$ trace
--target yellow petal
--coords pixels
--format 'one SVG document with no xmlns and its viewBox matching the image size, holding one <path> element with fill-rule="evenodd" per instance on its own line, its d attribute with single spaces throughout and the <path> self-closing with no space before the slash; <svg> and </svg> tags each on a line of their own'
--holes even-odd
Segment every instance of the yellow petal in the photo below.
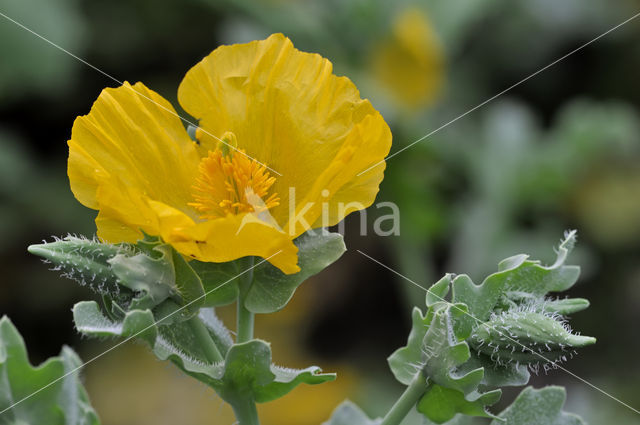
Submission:
<svg viewBox="0 0 640 425">
<path fill-rule="evenodd" d="M 296 215 L 290 218 L 287 228 L 291 234 L 298 235 L 305 231 L 304 226 L 309 223 L 311 228 L 334 226 L 348 214 L 369 207 L 374 201 L 383 177 L 385 163 L 381 159 L 388 153 L 391 139 L 390 130 L 379 114 L 373 114 L 368 116 L 350 132 L 339 152 L 324 172 L 318 178 L 303 200 L 296 199 Z"/>
<path fill-rule="evenodd" d="M 114 243 L 125 242 L 134 243 L 142 237 L 141 230 L 150 235 L 158 235 L 160 229 L 157 214 L 150 208 L 147 197 L 136 188 L 124 184 L 116 179 L 99 186 L 96 197 L 99 208 L 99 213 L 96 219 L 97 235 L 101 240 Z"/>
<path fill-rule="evenodd" d="M 88 115 L 78 117 L 74 123 L 69 148 L 68 173 L 72 190 L 77 199 L 88 207 L 101 210 L 101 220 L 109 220 L 112 213 L 126 225 L 135 225 L 153 219 L 143 216 L 143 211 L 137 212 L 125 205 L 112 203 L 99 203 L 98 194 L 101 187 L 125 188 L 138 194 L 188 211 L 187 203 L 191 201 L 190 188 L 197 170 L 199 157 L 181 121 L 170 104 L 160 96 L 139 83 L 132 86 L 126 83 L 117 89 L 109 88 L 102 91 Z"/>
<path fill-rule="evenodd" d="M 281 231 L 259 220 L 252 214 L 228 215 L 222 218 L 195 223 L 184 213 L 174 208 L 158 202 L 150 201 L 149 203 L 159 217 L 160 233 L 162 238 L 182 254 L 200 261 L 213 262 L 225 262 L 248 256 L 258 256 L 266 259 L 272 264 L 287 274 L 295 273 L 301 270 L 297 265 L 297 248 L 288 235 Z"/>
<path fill-rule="evenodd" d="M 248 155 L 269 166 L 276 179 L 271 191 L 281 197 L 280 205 L 269 211 L 282 227 L 289 221 L 289 188 L 295 188 L 296 200 L 317 199 L 323 188 L 318 188 L 319 181 L 331 183 L 330 191 L 343 197 L 356 196 L 352 201 L 369 206 L 377 192 L 383 166 L 362 176 L 354 179 L 355 175 L 383 159 L 390 148 L 391 137 L 387 125 L 367 100 L 362 100 L 354 84 L 348 78 L 332 75 L 332 63 L 316 54 L 300 52 L 281 34 L 275 34 L 264 40 L 241 45 L 221 46 L 190 70 L 180 85 L 177 97 L 185 110 L 198 119 L 204 131 L 218 137 L 229 131 L 236 135 L 239 148 L 245 149 Z M 355 149 L 362 158 L 344 159 L 350 149 Z M 291 236 L 297 236 L 305 230 L 297 227 Z M 371 129 L 364 129 L 361 124 L 366 121 L 372 125 Z"/>
</svg>

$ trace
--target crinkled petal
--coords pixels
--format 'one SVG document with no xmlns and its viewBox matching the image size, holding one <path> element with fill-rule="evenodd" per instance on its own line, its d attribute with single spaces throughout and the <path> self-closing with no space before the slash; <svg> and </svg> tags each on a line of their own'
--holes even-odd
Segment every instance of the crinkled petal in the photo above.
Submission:
<svg viewBox="0 0 640 425">
<path fill-rule="evenodd" d="M 300 224 L 295 217 L 300 215 L 300 211 L 308 205 L 307 213 L 301 216 L 314 228 L 332 226 L 338 223 L 349 213 L 367 208 L 374 203 L 386 164 L 381 158 L 385 157 L 389 150 L 391 135 L 389 128 L 379 114 L 373 114 L 368 116 L 351 131 L 340 151 L 329 166 L 318 179 L 316 183 L 305 199 L 301 201 L 296 215 L 289 221 L 289 228 L 297 235 L 304 231 Z"/>
<path fill-rule="evenodd" d="M 139 82 L 132 86 L 125 82 L 121 87 L 104 89 L 87 115 L 78 117 L 74 123 L 69 149 L 68 173 L 72 190 L 77 199 L 86 206 L 101 210 L 102 219 L 108 220 L 107 208 L 116 213 L 126 226 L 152 219 L 141 216 L 145 211 L 137 212 L 125 205 L 99 203 L 98 193 L 102 187 L 132 190 L 147 197 L 189 211 L 187 203 L 191 201 L 191 188 L 199 160 L 195 147 L 171 104 Z M 121 208 L 127 209 L 126 213 L 115 211 Z"/>
<path fill-rule="evenodd" d="M 185 110 L 200 120 L 200 127 L 217 138 L 229 130 L 237 136 L 238 147 L 245 149 L 247 154 L 268 166 L 278 174 L 272 189 L 281 199 L 280 205 L 269 211 L 282 227 L 289 221 L 289 200 L 290 188 L 295 189 L 296 203 L 308 199 L 317 199 L 323 188 L 318 187 L 318 181 L 331 183 L 331 187 L 326 187 L 335 198 L 324 199 L 330 206 L 332 222 L 340 220 L 336 203 L 339 198 L 367 206 L 374 200 L 384 168 L 382 164 L 361 176 L 355 175 L 384 159 L 390 148 L 391 136 L 387 125 L 367 100 L 362 100 L 354 84 L 348 78 L 333 76 L 331 63 L 317 54 L 304 53 L 295 49 L 290 41 L 281 34 L 274 34 L 266 40 L 218 48 L 189 71 L 180 86 L 178 94 L 179 101 Z M 297 236 L 305 230 L 299 225 L 290 236 Z M 346 152 L 353 149 L 357 154 L 347 159 Z M 310 217 L 310 223 L 316 223 L 317 217 Z M 365 120 L 371 128 L 363 128 Z"/>
</svg>

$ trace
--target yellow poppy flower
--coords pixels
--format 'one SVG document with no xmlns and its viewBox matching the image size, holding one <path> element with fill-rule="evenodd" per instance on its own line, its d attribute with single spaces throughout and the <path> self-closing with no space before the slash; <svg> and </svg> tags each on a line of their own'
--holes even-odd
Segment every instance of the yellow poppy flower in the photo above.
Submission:
<svg viewBox="0 0 640 425">
<path fill-rule="evenodd" d="M 408 7 L 400 12 L 398 16 L 393 20 L 391 34 L 373 51 L 372 68 L 374 76 L 389 93 L 395 102 L 409 109 L 415 109 L 427 104 L 435 99 L 443 83 L 444 56 L 438 39 L 427 17 L 418 7 Z"/>
<path fill-rule="evenodd" d="M 332 75 L 332 63 L 318 55 L 298 51 L 283 34 L 275 34 L 264 40 L 218 48 L 187 72 L 178 90 L 178 99 L 182 107 L 200 122 L 194 143 L 170 103 L 140 83 L 104 89 L 87 115 L 76 118 L 69 143 L 68 173 L 72 192 L 83 205 L 99 211 L 96 221 L 99 238 L 111 242 L 135 242 L 144 233 L 160 236 L 185 256 L 208 262 L 224 262 L 247 256 L 261 256 L 287 274 L 298 272 L 297 249 L 292 240 L 310 228 L 335 225 L 349 213 L 372 205 L 383 177 L 384 162 L 359 176 L 360 172 L 383 160 L 390 148 L 391 133 L 383 118 L 360 94 L 349 78 Z"/>
</svg>

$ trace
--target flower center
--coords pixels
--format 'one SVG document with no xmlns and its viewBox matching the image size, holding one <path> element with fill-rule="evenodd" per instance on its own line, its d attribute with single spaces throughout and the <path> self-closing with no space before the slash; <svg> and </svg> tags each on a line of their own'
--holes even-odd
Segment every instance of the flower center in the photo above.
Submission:
<svg viewBox="0 0 640 425">
<path fill-rule="evenodd" d="M 230 214 L 234 215 L 249 212 L 260 213 L 279 205 L 280 199 L 276 193 L 269 195 L 269 190 L 275 181 L 275 177 L 271 177 L 265 166 L 247 156 L 243 150 L 235 151 L 223 150 L 217 148 L 213 151 L 209 151 L 207 156 L 202 159 L 199 165 L 199 174 L 193 187 L 194 191 L 193 197 L 196 202 L 188 203 L 199 212 L 202 219 L 213 219 L 223 217 Z"/>
</svg>

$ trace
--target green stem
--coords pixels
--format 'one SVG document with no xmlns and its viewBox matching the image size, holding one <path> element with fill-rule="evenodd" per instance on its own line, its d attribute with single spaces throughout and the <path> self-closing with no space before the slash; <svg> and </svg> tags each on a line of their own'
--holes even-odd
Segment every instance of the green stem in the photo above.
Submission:
<svg viewBox="0 0 640 425">
<path fill-rule="evenodd" d="M 248 270 L 241 276 L 239 284 L 240 290 L 240 295 L 237 304 L 237 332 L 236 343 L 242 343 L 253 339 L 254 329 L 254 314 L 245 307 L 245 298 L 253 282 L 253 272 L 252 268 L 254 264 L 254 257 L 247 257 L 244 263 L 244 270 Z"/>
<path fill-rule="evenodd" d="M 252 400 L 247 400 L 242 403 L 233 403 L 232 407 L 239 425 L 259 425 L 259 421 L 255 402 Z"/>
<path fill-rule="evenodd" d="M 210 363 L 216 363 L 224 361 L 224 359 L 212 338 L 207 329 L 197 315 L 188 320 L 188 323 L 199 345 L 203 350 L 207 360 Z"/>
<path fill-rule="evenodd" d="M 422 373 L 418 373 L 411 383 L 385 416 L 380 425 L 399 425 L 406 416 L 417 403 L 427 390 L 428 386 L 427 380 Z"/>
<path fill-rule="evenodd" d="M 236 343 L 241 343 L 249 341 L 253 339 L 254 325 L 254 314 L 247 309 L 244 305 L 244 298 L 242 297 L 238 300 L 237 313 L 237 334 Z"/>
</svg>

